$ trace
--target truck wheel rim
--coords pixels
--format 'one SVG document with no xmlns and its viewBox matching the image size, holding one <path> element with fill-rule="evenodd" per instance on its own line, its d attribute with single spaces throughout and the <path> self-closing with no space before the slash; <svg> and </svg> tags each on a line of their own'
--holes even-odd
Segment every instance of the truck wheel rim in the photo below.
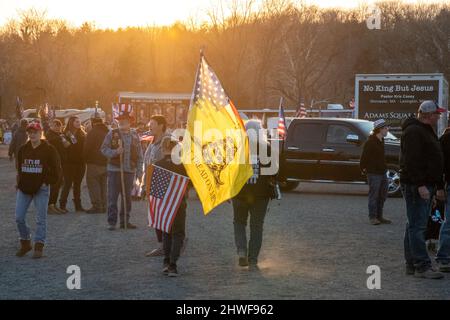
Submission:
<svg viewBox="0 0 450 320">
<path fill-rule="evenodd" d="M 397 171 L 396 170 L 388 169 L 387 173 L 388 183 L 388 193 L 393 194 L 391 193 L 396 193 L 400 188 L 400 177 Z"/>
</svg>

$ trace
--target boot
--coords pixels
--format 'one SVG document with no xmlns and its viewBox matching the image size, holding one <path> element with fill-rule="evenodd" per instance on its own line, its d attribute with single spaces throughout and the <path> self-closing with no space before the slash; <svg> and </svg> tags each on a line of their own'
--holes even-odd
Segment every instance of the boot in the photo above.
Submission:
<svg viewBox="0 0 450 320">
<path fill-rule="evenodd" d="M 22 257 L 27 253 L 32 250 L 31 240 L 20 240 L 21 248 L 16 252 L 16 256 L 18 257 Z"/>
<path fill-rule="evenodd" d="M 35 243 L 33 256 L 31 257 L 34 259 L 38 259 L 42 257 L 43 255 L 43 250 L 44 244 L 42 243 Z"/>
<path fill-rule="evenodd" d="M 81 202 L 81 200 L 75 200 L 74 198 L 73 202 L 74 200 L 75 211 L 78 212 L 86 212 L 86 210 L 82 207 Z"/>
<path fill-rule="evenodd" d="M 56 207 L 54 204 L 50 204 L 48 207 L 48 214 L 62 214 L 62 211 L 61 211 L 57 208 Z"/>
<path fill-rule="evenodd" d="M 63 213 L 67 213 L 69 212 L 66 207 L 66 203 L 60 203 L 59 210 Z"/>
<path fill-rule="evenodd" d="M 91 214 L 98 214 L 102 213 L 100 208 L 99 210 L 98 208 L 94 206 L 92 207 L 91 208 L 86 210 L 86 213 Z"/>
</svg>

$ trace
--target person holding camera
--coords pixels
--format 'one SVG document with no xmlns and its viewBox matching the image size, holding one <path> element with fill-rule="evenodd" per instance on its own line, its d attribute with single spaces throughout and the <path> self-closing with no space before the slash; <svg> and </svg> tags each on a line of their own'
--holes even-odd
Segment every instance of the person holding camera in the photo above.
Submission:
<svg viewBox="0 0 450 320">
<path fill-rule="evenodd" d="M 68 196 L 71 189 L 73 189 L 73 199 L 76 212 L 83 212 L 86 210 L 82 207 L 81 200 L 81 183 L 84 177 L 86 166 L 83 157 L 83 150 L 86 135 L 81 125 L 80 119 L 76 116 L 73 116 L 69 118 L 67 125 L 64 130 L 65 139 L 71 144 L 66 149 L 66 158 L 63 166 L 64 182 L 62 191 L 60 197 L 60 209 L 67 212 L 66 205 Z"/>
</svg>

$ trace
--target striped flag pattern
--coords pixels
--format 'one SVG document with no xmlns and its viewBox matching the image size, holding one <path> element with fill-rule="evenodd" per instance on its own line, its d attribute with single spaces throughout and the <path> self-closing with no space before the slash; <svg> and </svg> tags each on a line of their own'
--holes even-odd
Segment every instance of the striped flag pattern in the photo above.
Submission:
<svg viewBox="0 0 450 320">
<path fill-rule="evenodd" d="M 307 111 L 305 107 L 300 107 L 297 112 L 296 115 L 296 117 L 302 118 L 306 118 L 307 116 Z"/>
<path fill-rule="evenodd" d="M 286 124 L 285 120 L 283 104 L 283 101 L 281 97 L 279 108 L 279 112 L 278 129 L 277 127 L 279 138 L 283 140 L 284 140 L 286 136 L 287 132 Z"/>
<path fill-rule="evenodd" d="M 349 103 L 349 107 L 350 109 L 354 109 L 355 107 L 355 100 L 356 99 L 352 98 Z"/>
<path fill-rule="evenodd" d="M 146 141 L 152 143 L 154 138 L 153 134 L 150 133 L 150 131 L 146 131 L 139 135 L 140 141 Z"/>
<path fill-rule="evenodd" d="M 147 173 L 151 175 L 150 179 L 149 206 L 149 226 L 167 233 L 170 232 L 172 225 L 187 188 L 189 180 L 188 178 L 165 169 L 158 166 L 152 165 Z"/>
<path fill-rule="evenodd" d="M 123 104 L 116 103 L 118 104 L 113 103 L 112 106 L 112 111 L 113 119 L 115 119 L 121 115 L 122 114 L 127 113 L 131 115 L 133 114 L 133 106 L 130 104 Z"/>
</svg>

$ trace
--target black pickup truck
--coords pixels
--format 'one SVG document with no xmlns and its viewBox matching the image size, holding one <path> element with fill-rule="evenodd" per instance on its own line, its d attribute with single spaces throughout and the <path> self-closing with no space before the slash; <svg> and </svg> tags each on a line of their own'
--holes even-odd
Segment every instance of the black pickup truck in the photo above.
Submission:
<svg viewBox="0 0 450 320">
<path fill-rule="evenodd" d="M 360 170 L 359 163 L 364 144 L 373 128 L 373 122 L 364 120 L 337 118 L 296 118 L 289 125 L 287 137 L 282 147 L 280 157 L 280 183 L 281 189 L 287 191 L 295 189 L 301 181 L 339 183 L 366 184 L 367 180 Z M 399 162 L 400 144 L 399 139 L 389 133 L 385 140 L 385 153 L 388 166 L 387 176 L 389 181 L 389 196 L 400 196 Z"/>
</svg>

